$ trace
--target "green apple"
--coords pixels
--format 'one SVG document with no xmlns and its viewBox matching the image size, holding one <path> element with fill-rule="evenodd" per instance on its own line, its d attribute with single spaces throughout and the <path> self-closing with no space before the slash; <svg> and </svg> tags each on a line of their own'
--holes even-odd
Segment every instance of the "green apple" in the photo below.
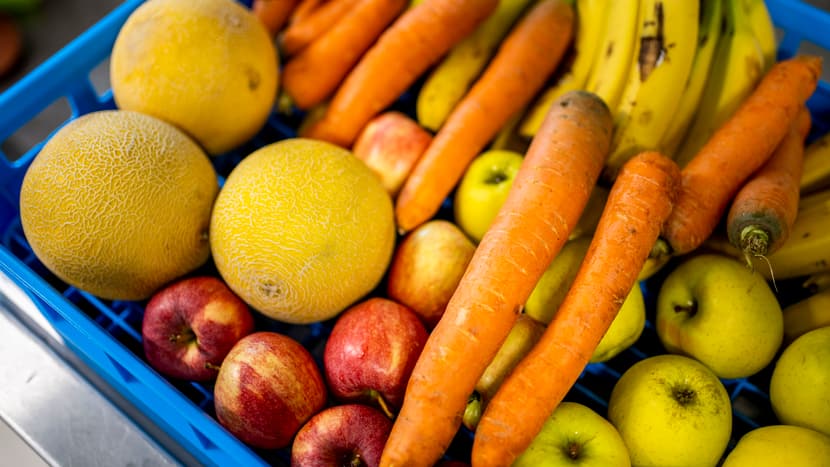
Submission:
<svg viewBox="0 0 830 467">
<path fill-rule="evenodd" d="M 769 395 L 773 410 L 780 422 L 789 425 L 796 425 L 810 428 L 830 436 L 830 325 L 803 334 L 786 347 L 776 362 L 770 381 Z"/>
<path fill-rule="evenodd" d="M 569 466 L 592 467 L 627 467 L 631 465 L 627 449 L 620 435 L 612 424 L 587 406 L 578 403 L 565 401 L 559 405 L 545 422 L 542 428 L 525 451 L 514 463 L 513 467 L 562 467 Z"/>
<path fill-rule="evenodd" d="M 780 304 L 763 276 L 732 257 L 715 254 L 702 254 L 685 260 L 669 273 L 660 288 L 657 299 L 656 322 L 657 334 L 667 351 L 692 357 L 707 365 L 719 378 L 741 378 L 753 375 L 771 363 L 783 340 L 783 316 Z"/>
<path fill-rule="evenodd" d="M 486 401 L 493 397 L 503 381 L 507 376 L 533 347 L 541 337 L 545 330 L 545 326 L 526 314 L 520 314 L 498 351 L 477 382 L 475 389 Z"/>
<path fill-rule="evenodd" d="M 640 337 L 645 326 L 646 314 L 644 299 L 640 285 L 636 283 L 622 305 L 617 315 L 594 351 L 590 363 L 604 362 L 614 357 L 634 344 Z"/>
<path fill-rule="evenodd" d="M 527 301 L 524 309 L 526 314 L 545 325 L 549 324 L 565 297 L 573 282 L 591 242 L 591 237 L 582 237 L 573 238 L 565 244 L 538 281 Z M 642 333 L 645 323 L 645 306 L 641 289 L 637 283 L 632 289 L 611 325 L 593 354 L 591 362 L 601 362 L 609 360 L 634 343 Z"/>
<path fill-rule="evenodd" d="M 469 400 L 463 416 L 463 423 L 469 430 L 474 430 L 489 400 L 493 397 L 504 380 L 507 376 L 533 347 L 541 337 L 546 326 L 522 312 L 518 317 L 498 351 L 480 377 L 475 387 L 475 392 Z"/>
<path fill-rule="evenodd" d="M 531 317 L 544 324 L 548 325 L 564 299 L 574 280 L 580 266 L 590 245 L 591 237 L 578 237 L 565 243 L 538 281 L 526 302 L 524 310 Z"/>
<path fill-rule="evenodd" d="M 474 159 L 465 172 L 460 182 L 454 198 L 454 213 L 456 224 L 478 244 L 504 203 L 517 173 L 523 161 L 523 156 L 517 152 L 506 150 L 487 150 Z"/>
<path fill-rule="evenodd" d="M 728 444 L 731 435 L 732 421 L 731 401 L 723 384 L 709 368 L 696 360 L 682 355 L 664 354 L 640 360 L 625 371 L 612 390 L 608 406 L 608 418 L 620 433 L 628 449 L 632 465 L 662 467 L 704 467 L 717 465 Z"/>
<path fill-rule="evenodd" d="M 722 467 L 780 467 L 787 466 L 810 467 L 830 467 L 830 437 L 821 433 L 804 427 L 784 425 L 772 425 L 756 428 L 742 436 L 734 448 L 724 460 Z"/>
</svg>

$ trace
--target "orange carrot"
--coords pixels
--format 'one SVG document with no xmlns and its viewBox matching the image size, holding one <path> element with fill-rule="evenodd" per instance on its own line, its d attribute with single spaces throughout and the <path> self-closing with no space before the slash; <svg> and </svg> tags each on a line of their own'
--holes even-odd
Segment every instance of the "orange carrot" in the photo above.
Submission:
<svg viewBox="0 0 830 467">
<path fill-rule="evenodd" d="M 369 120 L 391 104 L 431 66 L 443 57 L 450 48 L 474 30 L 497 6 L 499 0 L 426 0 L 420 4 L 407 10 L 388 28 L 351 71 L 340 86 L 331 101 L 323 118 L 311 125 L 303 136 L 327 141 L 348 148 Z"/>
<path fill-rule="evenodd" d="M 325 0 L 299 0 L 299 2 L 292 13 L 289 19 L 289 24 L 297 23 L 304 20 L 323 3 L 325 3 Z"/>
<path fill-rule="evenodd" d="M 774 252 L 787 240 L 798 212 L 800 195 L 800 180 L 803 168 L 804 140 L 809 132 L 811 124 L 809 111 L 804 107 L 790 130 L 766 162 L 743 186 L 735 196 L 727 215 L 727 232 L 730 243 L 748 256 L 768 255 Z"/>
<path fill-rule="evenodd" d="M 544 271 L 565 242 L 577 221 L 598 178 L 608 152 L 613 123 L 609 110 L 601 99 L 587 92 L 575 91 L 564 95 L 553 104 L 540 130 L 533 139 L 505 202 L 477 248 L 441 319 L 431 333 L 409 380 L 403 404 L 386 444 L 381 461 L 381 466 L 432 465 L 441 457 L 459 428 L 467 401 L 479 379 L 512 328 L 522 307 Z"/>
<path fill-rule="evenodd" d="M 363 0 L 356 5 L 332 27 L 293 57 L 289 59 L 282 71 L 283 88 L 299 109 L 306 110 L 324 101 L 332 94 L 343 79 L 385 29 L 401 12 L 409 0 Z"/>
<path fill-rule="evenodd" d="M 306 6 L 305 8 L 314 8 L 294 19 L 285 29 L 278 42 L 280 49 L 285 56 L 291 56 L 296 54 L 330 29 L 354 7 L 358 4 L 360 0 L 330 0 L 319 5 Z"/>
<path fill-rule="evenodd" d="M 469 164 L 510 119 L 532 100 L 556 68 L 571 41 L 574 22 L 574 13 L 571 4 L 563 0 L 541 0 L 512 29 L 487 67 L 468 93 L 455 107 L 408 178 L 396 201 L 396 219 L 399 230 L 405 233 L 430 219 L 439 209 L 443 201 L 460 179 Z"/>
<path fill-rule="evenodd" d="M 298 3 L 298 0 L 254 0 L 252 7 L 253 12 L 262 22 L 272 37 L 275 37 L 287 22 L 291 14 Z"/>
<path fill-rule="evenodd" d="M 625 164 L 611 189 L 608 200 L 586 255 L 562 304 L 538 342 L 502 384 L 486 409 L 477 427 L 472 452 L 472 464 L 478 466 L 508 466 L 523 452 L 538 433 L 548 416 L 564 398 L 588 363 L 595 349 L 610 326 L 631 288 L 636 285 L 638 275 L 660 233 L 661 226 L 670 213 L 680 183 L 680 170 L 672 160 L 657 152 L 647 151 L 636 155 Z"/>
<path fill-rule="evenodd" d="M 714 230 L 732 198 L 748 177 L 765 163 L 789 129 L 803 105 L 816 88 L 821 71 L 821 57 L 805 55 L 777 62 L 765 75 L 757 86 L 736 111 L 712 136 L 683 170 L 680 194 L 676 205 L 663 230 L 662 239 L 657 245 L 668 253 L 683 254 L 692 251 L 704 242 Z"/>
</svg>

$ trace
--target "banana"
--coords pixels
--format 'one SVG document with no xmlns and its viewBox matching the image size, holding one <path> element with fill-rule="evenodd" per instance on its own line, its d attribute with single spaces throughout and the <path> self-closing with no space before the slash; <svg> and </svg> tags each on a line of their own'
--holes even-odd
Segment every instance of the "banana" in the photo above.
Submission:
<svg viewBox="0 0 830 467">
<path fill-rule="evenodd" d="M 816 192 L 800 198 L 798 208 L 799 212 L 824 204 L 830 203 L 830 188 L 829 188 L 822 191 Z"/>
<path fill-rule="evenodd" d="M 826 290 L 810 296 L 783 309 L 784 337 L 786 343 L 791 342 L 801 335 L 812 330 L 817 329 L 821 327 L 830 326 L 830 290 Z"/>
<path fill-rule="evenodd" d="M 696 50 L 699 26 L 699 2 L 686 0 L 642 0 L 639 7 L 638 32 L 638 41 L 620 102 L 615 111 L 615 127 L 611 151 L 607 159 L 603 176 L 606 181 L 612 181 L 623 164 L 638 152 L 657 149 L 662 138 L 676 109 L 691 71 Z"/>
<path fill-rule="evenodd" d="M 416 101 L 416 114 L 418 122 L 423 126 L 437 132 L 457 103 L 461 100 L 492 57 L 501 42 L 517 19 L 531 2 L 530 0 L 501 0 L 495 11 L 471 34 L 452 48 L 448 54 L 430 74 L 420 89 Z"/>
<path fill-rule="evenodd" d="M 810 143 L 805 150 L 802 175 L 800 183 L 800 188 L 802 193 L 808 193 L 824 187 L 830 187 L 830 132 L 820 138 Z"/>
<path fill-rule="evenodd" d="M 830 272 L 830 203 L 824 203 L 799 212 L 790 233 L 789 237 L 779 250 L 768 256 L 751 258 L 751 266 L 767 278 L 772 280 L 789 279 L 821 273 Z M 743 254 L 729 243 L 724 235 L 714 235 L 704 243 L 706 248 L 744 260 Z"/>
<path fill-rule="evenodd" d="M 723 20 L 723 0 L 701 0 L 701 16 L 696 50 L 691 72 L 678 106 L 660 143 L 660 150 L 671 157 L 675 154 L 698 108 L 710 71 L 716 46 L 721 37 Z"/>
<path fill-rule="evenodd" d="M 605 29 L 606 12 L 610 0 L 576 0 L 577 26 L 577 32 L 571 65 L 552 86 L 547 89 L 535 102 L 519 128 L 519 134 L 527 138 L 532 138 L 540 127 L 552 103 L 560 96 L 572 90 L 583 89 L 586 85 L 588 77 L 597 55 L 598 45 Z"/>
<path fill-rule="evenodd" d="M 768 70 L 775 63 L 777 56 L 777 42 L 775 28 L 764 0 L 743 0 L 743 5 L 755 36 L 758 42 L 764 57 L 764 71 Z"/>
<path fill-rule="evenodd" d="M 726 0 L 725 9 L 726 29 L 716 48 L 708 79 L 695 116 L 675 156 L 676 161 L 680 167 L 684 167 L 692 159 L 711 136 L 734 112 L 752 91 L 762 75 L 764 64 L 763 54 L 742 4 L 742 0 Z"/>
<path fill-rule="evenodd" d="M 804 288 L 809 290 L 813 293 L 825 292 L 830 290 L 830 272 L 823 272 L 814 274 L 808 277 L 803 284 Z"/>
<path fill-rule="evenodd" d="M 605 26 L 592 25 L 603 29 L 603 35 L 595 53 L 599 54 L 596 58 L 586 84 L 585 89 L 596 94 L 603 99 L 610 109 L 615 108 L 626 81 L 631 58 L 635 48 L 639 0 L 614 0 L 608 7 L 605 14 Z"/>
</svg>

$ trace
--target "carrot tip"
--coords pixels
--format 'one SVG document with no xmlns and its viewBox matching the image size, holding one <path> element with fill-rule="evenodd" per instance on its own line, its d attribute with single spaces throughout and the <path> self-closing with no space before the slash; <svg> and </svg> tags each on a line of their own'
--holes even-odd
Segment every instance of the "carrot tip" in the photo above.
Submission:
<svg viewBox="0 0 830 467">
<path fill-rule="evenodd" d="M 740 238 L 741 249 L 748 255 L 755 256 L 763 256 L 768 253 L 770 237 L 768 232 L 756 226 L 747 226 L 741 231 Z"/>
</svg>

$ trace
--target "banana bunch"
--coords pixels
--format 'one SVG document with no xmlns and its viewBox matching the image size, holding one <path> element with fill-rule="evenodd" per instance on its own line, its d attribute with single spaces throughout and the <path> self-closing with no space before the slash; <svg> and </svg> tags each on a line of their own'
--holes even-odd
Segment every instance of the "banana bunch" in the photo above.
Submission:
<svg viewBox="0 0 830 467">
<path fill-rule="evenodd" d="M 723 29 L 723 0 L 701 0 L 700 13 L 701 18 L 697 42 L 697 48 L 689 77 L 686 83 L 674 116 L 670 121 L 668 127 L 661 140 L 659 149 L 668 155 L 674 154 L 679 146 L 689 125 L 696 113 L 709 76 L 716 46 L 720 39 Z"/>
<path fill-rule="evenodd" d="M 607 160 L 604 176 L 605 181 L 612 181 L 624 163 L 639 152 L 658 148 L 661 141 L 677 108 L 690 74 L 697 49 L 700 11 L 700 2 L 685 0 L 640 0 L 635 49 L 630 61 L 627 77 L 618 105 L 614 108 L 615 128 L 611 151 Z"/>
<path fill-rule="evenodd" d="M 436 132 L 440 128 L 455 106 L 463 97 L 483 70 L 512 26 L 527 7 L 531 4 L 531 0 L 501 0 L 495 11 L 470 35 L 453 47 L 448 54 L 426 79 L 418 94 L 416 101 L 416 114 L 418 122 L 426 128 Z"/>
<path fill-rule="evenodd" d="M 802 193 L 808 193 L 826 186 L 830 186 L 830 132 L 813 142 L 805 149 L 803 169 L 800 186 Z"/>
<path fill-rule="evenodd" d="M 790 343 L 801 335 L 815 329 L 826 326 L 830 326 L 830 290 L 825 290 L 816 293 L 800 301 L 786 307 L 782 310 L 784 321 L 784 333 L 785 343 Z"/>
<path fill-rule="evenodd" d="M 606 9 L 605 18 L 592 26 L 603 30 L 603 35 L 595 52 L 597 55 L 586 83 L 585 89 L 600 96 L 610 109 L 615 109 L 629 74 L 630 63 L 637 39 L 640 0 L 614 0 Z"/>
<path fill-rule="evenodd" d="M 710 137 L 735 111 L 753 90 L 765 71 L 774 63 L 775 43 L 774 29 L 762 0 L 724 0 L 724 21 L 725 29 L 720 36 L 715 47 L 714 55 L 700 100 L 693 117 L 682 137 L 673 141 L 663 140 L 663 150 L 672 156 L 682 168 L 691 160 Z"/>
<path fill-rule="evenodd" d="M 575 4 L 577 17 L 576 36 L 572 58 L 567 69 L 536 101 L 525 117 L 519 128 L 519 135 L 528 138 L 532 138 L 540 127 L 551 104 L 562 95 L 573 90 L 584 89 L 593 66 L 599 55 L 600 43 L 607 26 L 607 12 L 610 7 L 611 0 L 576 0 Z"/>
</svg>

